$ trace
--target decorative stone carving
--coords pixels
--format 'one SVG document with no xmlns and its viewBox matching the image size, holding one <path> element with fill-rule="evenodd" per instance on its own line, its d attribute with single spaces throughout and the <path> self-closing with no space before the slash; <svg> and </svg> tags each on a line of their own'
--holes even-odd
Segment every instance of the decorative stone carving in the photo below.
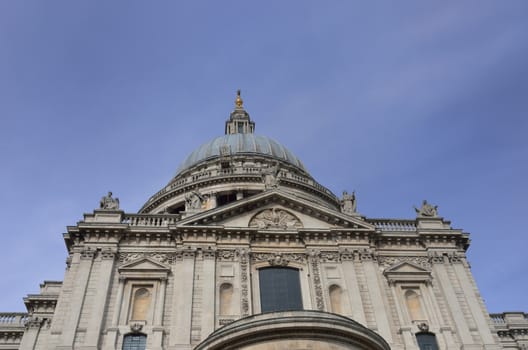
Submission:
<svg viewBox="0 0 528 350">
<path fill-rule="evenodd" d="M 377 258 L 376 254 L 366 249 L 363 250 L 359 252 L 359 257 L 361 261 L 376 261 L 377 259 Z"/>
<path fill-rule="evenodd" d="M 356 213 L 357 211 L 357 203 L 356 201 L 355 190 L 350 196 L 347 191 L 343 191 L 343 196 L 340 202 L 341 204 L 341 212 L 348 215 L 352 215 Z"/>
<path fill-rule="evenodd" d="M 217 253 L 219 260 L 224 261 L 233 261 L 235 256 L 235 250 L 219 250 Z"/>
<path fill-rule="evenodd" d="M 227 157 L 231 155 L 231 149 L 230 145 L 226 144 L 225 145 L 221 145 L 219 148 L 221 158 L 222 157 Z"/>
<path fill-rule="evenodd" d="M 139 322 L 135 322 L 130 324 L 130 328 L 131 332 L 135 333 L 139 333 L 143 328 L 143 324 Z"/>
<path fill-rule="evenodd" d="M 251 255 L 254 262 L 267 262 L 273 266 L 287 266 L 291 262 L 296 262 L 300 264 L 304 263 L 304 254 L 297 254 L 293 253 L 289 254 L 279 253 L 255 253 Z"/>
<path fill-rule="evenodd" d="M 112 260 L 115 258 L 116 254 L 113 250 L 109 249 L 105 249 L 100 252 L 101 259 L 106 260 Z"/>
<path fill-rule="evenodd" d="M 422 205 L 420 208 L 414 207 L 415 210 L 417 214 L 417 217 L 438 217 L 438 213 L 437 210 L 438 206 L 434 206 L 430 204 L 425 200 L 423 200 Z"/>
<path fill-rule="evenodd" d="M 320 257 L 323 262 L 338 262 L 339 260 L 339 253 L 337 252 L 321 252 Z"/>
<path fill-rule="evenodd" d="M 100 201 L 100 209 L 109 210 L 119 210 L 119 199 L 117 198 L 113 198 L 112 196 L 112 192 L 109 191 L 107 195 L 103 197 Z"/>
<path fill-rule="evenodd" d="M 414 256 L 379 256 L 378 259 L 379 264 L 384 267 L 390 267 L 402 262 L 409 262 L 422 267 L 429 270 L 431 267 L 431 263 L 429 258 L 424 256 L 418 257 Z"/>
<path fill-rule="evenodd" d="M 95 251 L 89 248 L 87 248 L 83 250 L 79 253 L 81 254 L 80 257 L 83 260 L 89 260 L 93 259 L 95 255 Z"/>
<path fill-rule="evenodd" d="M 462 257 L 456 254 L 450 254 L 452 255 L 448 255 L 449 262 L 452 264 L 458 264 L 462 263 Z"/>
<path fill-rule="evenodd" d="M 418 324 L 417 325 L 418 329 L 423 332 L 429 332 L 429 326 L 426 322 L 422 322 Z"/>
<path fill-rule="evenodd" d="M 34 317 L 30 317 L 25 323 L 25 327 L 26 329 L 33 328 L 37 328 L 37 329 L 41 327 L 43 323 L 43 319 L 38 318 L 33 316 Z"/>
<path fill-rule="evenodd" d="M 240 263 L 241 273 L 241 307 L 243 316 L 249 316 L 249 300 L 248 296 L 249 292 L 248 285 L 248 265 L 249 261 L 248 256 L 249 252 L 245 249 L 238 250 L 238 255 Z"/>
<path fill-rule="evenodd" d="M 287 266 L 289 262 L 290 261 L 281 254 L 283 253 L 280 253 L 276 254 L 268 260 L 269 264 L 272 266 Z"/>
<path fill-rule="evenodd" d="M 317 310 L 324 311 L 324 301 L 323 292 L 320 275 L 319 266 L 319 262 L 320 252 L 316 250 L 311 250 L 308 254 L 312 270 L 313 285 L 314 285 L 316 304 Z"/>
<path fill-rule="evenodd" d="M 120 253 L 118 258 L 120 263 L 127 263 L 131 261 L 137 260 L 141 258 L 150 258 L 156 261 L 161 263 L 172 264 L 176 261 L 176 257 L 177 253 Z"/>
<path fill-rule="evenodd" d="M 263 183 L 264 183 L 265 189 L 269 189 L 276 188 L 278 187 L 279 183 L 278 175 L 280 170 L 279 164 L 277 161 L 274 165 L 267 168 L 263 168 L 261 171 L 261 175 Z"/>
<path fill-rule="evenodd" d="M 216 256 L 216 251 L 213 249 L 209 247 L 209 248 L 203 250 L 202 255 L 204 259 L 214 259 Z"/>
<path fill-rule="evenodd" d="M 256 227 L 260 229 L 273 229 L 292 230 L 303 227 L 299 219 L 292 214 L 284 210 L 276 208 L 266 209 L 262 211 L 257 214 L 251 219 L 249 223 L 249 227 Z"/>
<path fill-rule="evenodd" d="M 445 262 L 444 257 L 444 256 L 436 252 L 432 252 L 434 253 L 429 254 L 429 260 L 431 263 L 432 264 L 442 264 Z"/>
<path fill-rule="evenodd" d="M 195 190 L 194 190 L 185 195 L 185 209 L 186 211 L 193 210 L 197 210 L 202 209 L 202 206 L 206 199 L 199 191 Z"/>
<path fill-rule="evenodd" d="M 235 321 L 235 319 L 229 318 L 221 318 L 223 319 L 219 319 L 219 323 L 221 326 L 229 324 Z"/>
<path fill-rule="evenodd" d="M 339 257 L 341 261 L 353 261 L 355 256 L 355 254 L 354 252 L 347 249 L 346 249 L 339 251 Z"/>
</svg>

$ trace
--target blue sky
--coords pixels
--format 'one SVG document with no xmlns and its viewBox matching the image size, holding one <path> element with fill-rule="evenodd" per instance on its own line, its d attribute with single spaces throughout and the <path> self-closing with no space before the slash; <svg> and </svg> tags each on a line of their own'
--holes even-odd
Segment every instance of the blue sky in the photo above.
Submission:
<svg viewBox="0 0 528 350">
<path fill-rule="evenodd" d="M 526 216 L 528 165 L 528 20 L 528 1 L 343 1 L 321 2 L 299 1 L 194 1 L 190 2 L 162 1 L 0 1 L 0 193 L 0 217 L 3 248 L 0 258 L 1 311 L 24 311 L 22 296 L 36 292 L 43 279 L 62 280 L 67 256 L 61 234 L 97 206 L 101 196 L 111 189 L 127 212 L 136 212 L 148 198 L 168 182 L 186 156 L 202 143 L 223 133 L 224 123 L 233 107 L 235 92 L 240 87 L 248 111 L 256 122 L 256 132 L 277 139 L 295 153 L 318 181 L 338 194 L 344 189 L 357 191 L 359 211 L 366 216 L 414 218 L 413 206 L 425 199 L 439 206 L 439 213 L 457 227 L 471 233 L 472 244 L 468 253 L 475 279 L 490 311 L 528 310 L 526 269 L 528 265 Z"/>
</svg>

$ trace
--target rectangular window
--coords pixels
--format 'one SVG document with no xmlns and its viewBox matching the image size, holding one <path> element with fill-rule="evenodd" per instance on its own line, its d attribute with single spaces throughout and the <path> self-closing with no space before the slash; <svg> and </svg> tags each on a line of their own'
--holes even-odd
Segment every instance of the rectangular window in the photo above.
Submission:
<svg viewBox="0 0 528 350">
<path fill-rule="evenodd" d="M 303 310 L 299 273 L 298 269 L 288 268 L 280 268 L 270 267 L 259 269 L 259 282 L 260 290 L 261 312 L 285 311 L 290 310 Z"/>
<path fill-rule="evenodd" d="M 145 350 L 146 348 L 146 335 L 140 334 L 129 334 L 124 336 L 122 349 L 125 350 Z"/>
</svg>

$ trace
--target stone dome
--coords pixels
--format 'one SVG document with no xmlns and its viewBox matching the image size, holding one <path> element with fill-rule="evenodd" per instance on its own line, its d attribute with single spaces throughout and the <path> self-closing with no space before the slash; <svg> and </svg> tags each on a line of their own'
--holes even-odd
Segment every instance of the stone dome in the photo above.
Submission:
<svg viewBox="0 0 528 350">
<path fill-rule="evenodd" d="M 316 182 L 307 171 L 301 161 L 289 150 L 281 144 L 268 137 L 254 134 L 255 124 L 243 107 L 243 102 L 238 91 L 235 108 L 225 123 L 225 134 L 203 144 L 194 150 L 181 164 L 173 177 L 166 186 L 150 197 L 140 210 L 140 213 L 165 213 L 191 215 L 203 210 L 207 210 L 278 187 L 288 187 L 300 197 L 335 209 L 339 207 L 339 200 L 331 191 Z"/>
<path fill-rule="evenodd" d="M 306 172 L 303 164 L 295 155 L 284 146 L 268 137 L 249 133 L 238 133 L 236 134 L 229 134 L 217 137 L 194 150 L 178 168 L 176 175 L 180 174 L 200 163 L 222 156 L 223 152 L 227 152 L 230 156 L 245 155 L 258 155 L 284 161 Z"/>
</svg>

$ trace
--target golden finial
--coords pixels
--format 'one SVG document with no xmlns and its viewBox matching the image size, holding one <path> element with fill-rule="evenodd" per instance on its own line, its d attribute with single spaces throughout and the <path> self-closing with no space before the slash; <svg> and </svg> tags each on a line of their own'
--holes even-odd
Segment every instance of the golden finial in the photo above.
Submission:
<svg viewBox="0 0 528 350">
<path fill-rule="evenodd" d="M 235 103 L 237 107 L 241 108 L 243 105 L 243 101 L 241 97 L 241 91 L 239 88 L 237 91 L 237 95 Z"/>
</svg>

